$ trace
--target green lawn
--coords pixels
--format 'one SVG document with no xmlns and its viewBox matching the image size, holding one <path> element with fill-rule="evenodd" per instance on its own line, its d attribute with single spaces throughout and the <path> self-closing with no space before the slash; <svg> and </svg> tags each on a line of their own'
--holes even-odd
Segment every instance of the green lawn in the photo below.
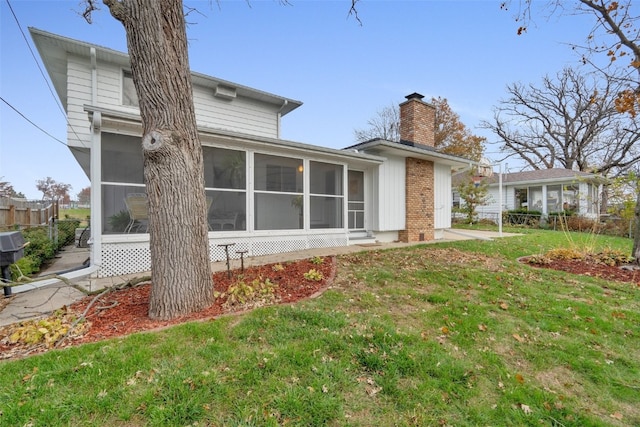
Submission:
<svg viewBox="0 0 640 427">
<path fill-rule="evenodd" d="M 335 284 L 319 298 L 285 306 L 276 306 L 211 321 L 191 323 L 159 331 L 49 353 L 20 360 L 0 363 L 0 425 L 99 426 L 107 425 L 130 426 L 373 426 L 640 426 L 640 287 L 533 268 L 515 261 L 519 256 L 543 253 L 557 245 L 630 250 L 630 240 L 536 230 L 520 236 L 490 241 L 468 241 L 417 246 L 399 250 L 366 252 L 340 257 Z"/>
<path fill-rule="evenodd" d="M 66 219 L 78 219 L 82 221 L 86 222 L 90 215 L 90 208 L 74 208 L 72 209 L 60 209 L 59 214 L 59 219 L 63 220 Z"/>
</svg>

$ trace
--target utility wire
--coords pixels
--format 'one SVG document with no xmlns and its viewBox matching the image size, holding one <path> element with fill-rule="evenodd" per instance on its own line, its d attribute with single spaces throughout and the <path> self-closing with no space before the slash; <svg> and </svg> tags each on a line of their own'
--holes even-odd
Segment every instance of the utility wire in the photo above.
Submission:
<svg viewBox="0 0 640 427">
<path fill-rule="evenodd" d="M 65 118 L 67 124 L 80 143 L 86 148 L 86 146 L 71 124 L 61 104 L 49 82 L 29 42 L 15 13 L 9 0 L 5 0 L 18 27 L 35 63 L 51 94 L 60 111 Z M 54 137 L 36 125 L 6 101 L 3 98 L 2 100 L 24 118 L 39 129 L 60 143 L 61 141 Z M 66 146 L 68 144 L 62 143 Z"/>
<path fill-rule="evenodd" d="M 0 95 L 0 100 L 1 100 L 18 114 L 22 117 L 28 122 L 42 132 L 56 141 L 60 143 L 66 147 L 67 145 L 65 142 L 59 139 L 48 132 L 36 124 L 28 118 L 7 101 L 3 98 Z"/>
</svg>

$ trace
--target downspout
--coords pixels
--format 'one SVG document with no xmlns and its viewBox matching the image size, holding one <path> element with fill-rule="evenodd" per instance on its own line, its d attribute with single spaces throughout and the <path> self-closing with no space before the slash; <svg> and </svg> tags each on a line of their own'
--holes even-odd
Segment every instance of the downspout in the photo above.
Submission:
<svg viewBox="0 0 640 427">
<path fill-rule="evenodd" d="M 280 138 L 281 122 L 282 112 L 284 109 L 288 104 L 288 100 L 285 99 L 282 106 L 280 108 L 277 113 L 277 136 L 275 136 L 279 139 Z"/>
<path fill-rule="evenodd" d="M 90 228 L 91 232 L 90 259 L 91 257 L 90 267 L 96 268 L 102 264 L 101 255 L 101 237 L 102 231 L 101 178 L 101 123 L 102 121 L 100 112 L 93 112 L 91 124 L 90 172 L 91 190 L 91 205 L 92 211 Z M 97 71 L 96 49 L 92 46 L 90 50 L 91 60 L 91 101 L 94 106 L 98 104 Z"/>
</svg>

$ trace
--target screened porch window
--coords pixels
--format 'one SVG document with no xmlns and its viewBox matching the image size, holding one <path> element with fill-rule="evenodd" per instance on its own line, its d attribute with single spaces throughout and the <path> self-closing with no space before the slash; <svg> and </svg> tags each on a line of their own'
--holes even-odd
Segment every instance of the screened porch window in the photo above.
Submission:
<svg viewBox="0 0 640 427">
<path fill-rule="evenodd" d="M 325 228 L 343 228 L 344 202 L 343 166 L 339 165 L 310 161 L 310 226 L 312 229 Z"/>
<path fill-rule="evenodd" d="M 536 187 L 529 187 L 529 205 L 528 210 L 532 211 L 536 211 L 543 212 L 543 195 L 541 185 Z"/>
<path fill-rule="evenodd" d="M 246 152 L 213 147 L 203 147 L 205 184 L 207 203 L 207 219 L 210 231 L 241 230 L 246 230 Z"/>
<path fill-rule="evenodd" d="M 528 209 L 529 204 L 528 203 L 528 189 L 526 188 L 516 188 L 515 191 L 516 208 L 519 208 Z"/>
<path fill-rule="evenodd" d="M 148 221 L 143 209 L 131 211 L 136 195 L 144 194 L 145 190 L 143 174 L 143 161 L 141 145 L 141 138 L 107 133 L 103 133 L 101 140 L 102 149 L 101 156 L 102 200 L 102 215 L 103 233 L 107 234 L 120 233 L 143 233 L 147 231 Z M 128 196 L 130 203 L 126 204 Z"/>
<path fill-rule="evenodd" d="M 564 185 L 562 193 L 563 201 L 563 205 L 562 210 L 567 211 L 578 211 L 579 205 L 579 189 L 577 185 Z"/>
<path fill-rule="evenodd" d="M 562 204 L 561 185 L 551 185 L 547 187 L 547 212 L 551 213 L 554 212 L 558 212 L 562 210 Z"/>
<path fill-rule="evenodd" d="M 303 229 L 303 177 L 304 171 L 302 159 L 291 158 L 261 154 L 254 154 L 254 224 L 256 230 L 270 230 Z"/>
</svg>

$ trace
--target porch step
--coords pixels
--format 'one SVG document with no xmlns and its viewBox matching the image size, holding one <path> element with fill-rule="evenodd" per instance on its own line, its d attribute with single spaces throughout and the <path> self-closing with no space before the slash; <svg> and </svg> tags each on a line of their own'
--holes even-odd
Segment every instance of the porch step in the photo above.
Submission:
<svg viewBox="0 0 640 427">
<path fill-rule="evenodd" d="M 349 245 L 370 245 L 378 243 L 375 237 L 372 233 L 362 232 L 353 232 L 349 234 Z"/>
</svg>

